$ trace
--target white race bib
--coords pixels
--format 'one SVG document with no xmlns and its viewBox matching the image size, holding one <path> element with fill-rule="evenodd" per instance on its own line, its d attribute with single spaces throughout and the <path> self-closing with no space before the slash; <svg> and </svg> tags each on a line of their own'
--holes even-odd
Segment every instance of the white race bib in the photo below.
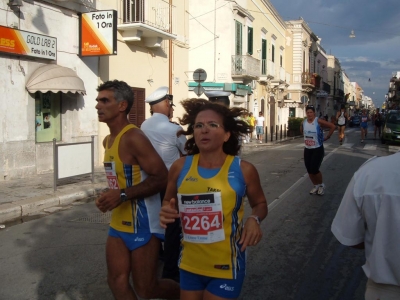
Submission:
<svg viewBox="0 0 400 300">
<path fill-rule="evenodd" d="M 223 225 L 223 218 L 221 196 L 221 192 L 215 192 L 211 193 L 189 194 L 178 194 L 178 202 L 181 220 L 183 235 L 184 240 L 193 243 L 212 243 L 221 241 L 225 239 L 225 235 Z"/>
</svg>

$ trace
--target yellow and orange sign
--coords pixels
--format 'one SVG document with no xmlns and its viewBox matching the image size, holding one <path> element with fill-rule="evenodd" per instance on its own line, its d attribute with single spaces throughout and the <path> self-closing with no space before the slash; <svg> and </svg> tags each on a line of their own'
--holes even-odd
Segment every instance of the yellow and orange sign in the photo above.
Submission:
<svg viewBox="0 0 400 300">
<path fill-rule="evenodd" d="M 108 11 L 100 11 L 81 14 L 80 21 L 80 56 L 92 56 L 115 55 L 117 54 L 117 12 L 113 9 Z"/>
<path fill-rule="evenodd" d="M 55 60 L 57 59 L 57 40 L 56 38 L 16 29 L 2 26 L 0 26 L 0 52 L 10 53 L 11 54 L 35 57 L 46 59 Z"/>
</svg>

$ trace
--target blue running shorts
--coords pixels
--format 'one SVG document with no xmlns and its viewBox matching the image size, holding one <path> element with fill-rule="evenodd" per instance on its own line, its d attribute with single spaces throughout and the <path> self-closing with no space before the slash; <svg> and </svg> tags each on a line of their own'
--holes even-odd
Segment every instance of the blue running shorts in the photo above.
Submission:
<svg viewBox="0 0 400 300">
<path fill-rule="evenodd" d="M 163 241 L 164 240 L 164 236 L 163 234 L 149 233 L 130 233 L 118 231 L 110 227 L 109 232 L 109 236 L 117 238 L 121 238 L 126 246 L 129 250 L 130 251 L 132 251 L 141 247 L 147 244 L 150 240 L 152 236 L 153 235 L 159 239 Z"/>
<path fill-rule="evenodd" d="M 180 269 L 180 289 L 187 291 L 195 291 L 206 290 L 212 294 L 219 297 L 231 299 L 238 298 L 240 294 L 243 284 L 245 276 L 245 270 L 239 271 L 237 273 L 237 279 L 227 279 L 210 277 L 196 274 Z"/>
</svg>

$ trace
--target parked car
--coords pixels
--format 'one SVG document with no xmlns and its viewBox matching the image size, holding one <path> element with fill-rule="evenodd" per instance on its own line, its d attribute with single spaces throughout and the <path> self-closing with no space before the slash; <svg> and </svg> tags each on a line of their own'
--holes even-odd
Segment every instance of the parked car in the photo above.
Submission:
<svg viewBox="0 0 400 300">
<path fill-rule="evenodd" d="M 387 113 L 383 127 L 381 140 L 383 144 L 387 142 L 400 142 L 400 111 L 396 110 L 392 110 Z"/>
<path fill-rule="evenodd" d="M 356 126 L 360 126 L 361 120 L 360 116 L 358 115 L 354 115 L 350 117 L 349 126 L 351 127 Z"/>
</svg>

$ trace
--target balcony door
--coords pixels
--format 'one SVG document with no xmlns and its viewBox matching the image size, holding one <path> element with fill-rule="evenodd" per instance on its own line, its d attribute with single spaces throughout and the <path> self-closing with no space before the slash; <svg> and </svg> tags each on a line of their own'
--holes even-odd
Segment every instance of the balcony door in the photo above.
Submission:
<svg viewBox="0 0 400 300">
<path fill-rule="evenodd" d="M 126 23 L 132 23 L 137 22 L 144 23 L 145 18 L 144 13 L 144 9 L 145 9 L 144 5 L 144 0 L 124 0 L 123 3 L 124 3 L 123 16 L 123 22 Z"/>
<path fill-rule="evenodd" d="M 241 74 L 242 72 L 242 37 L 242 25 L 239 21 L 235 21 L 235 55 L 234 62 L 235 74 Z"/>
<path fill-rule="evenodd" d="M 262 52 L 261 56 L 262 62 L 262 75 L 266 75 L 267 65 L 267 43 L 266 39 L 262 39 Z"/>
</svg>

